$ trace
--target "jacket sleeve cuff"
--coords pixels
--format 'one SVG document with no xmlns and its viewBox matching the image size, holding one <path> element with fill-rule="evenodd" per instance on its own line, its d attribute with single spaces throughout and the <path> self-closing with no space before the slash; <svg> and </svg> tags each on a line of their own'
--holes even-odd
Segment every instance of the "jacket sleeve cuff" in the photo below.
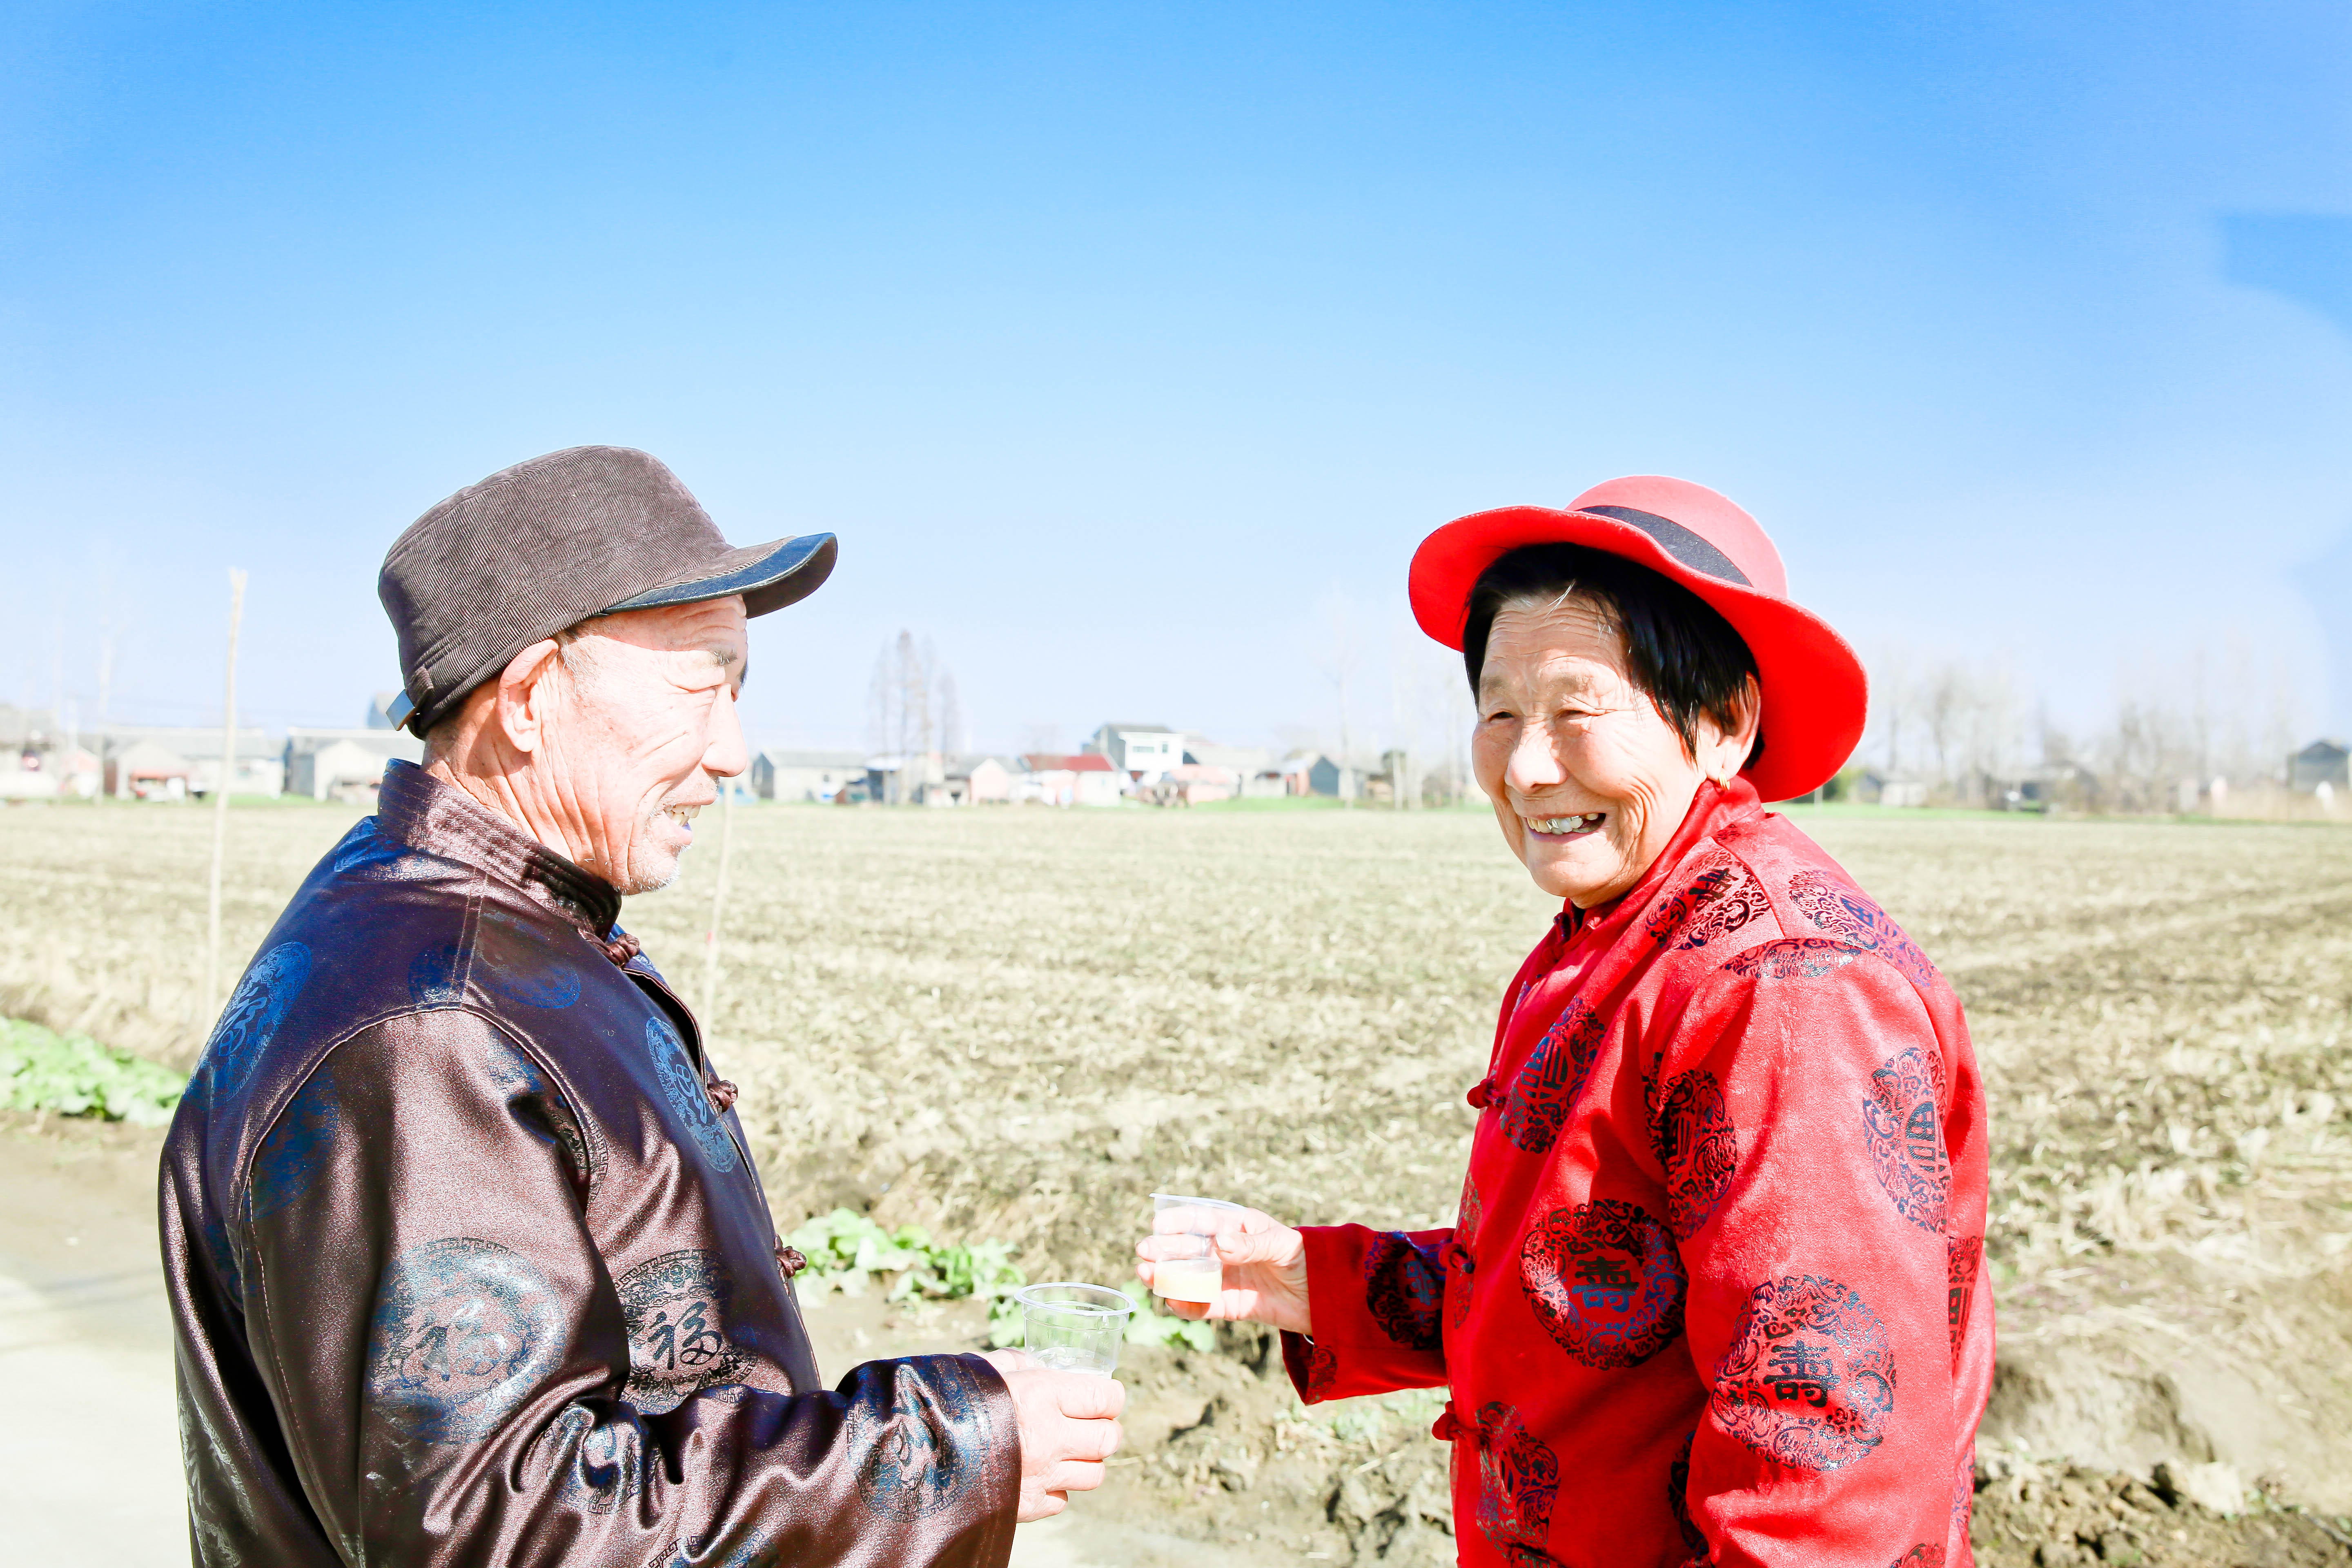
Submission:
<svg viewBox="0 0 2352 1568">
<path fill-rule="evenodd" d="M 1381 1233 L 1358 1226 L 1302 1227 L 1313 1331 L 1310 1335 L 1283 1334 L 1284 1366 L 1305 1403 L 1441 1384 L 1446 1381 L 1441 1318 L 1444 1291 L 1443 1245 L 1450 1232 Z"/>
<path fill-rule="evenodd" d="M 863 1364 L 845 1375 L 838 1392 L 851 1402 L 856 1489 L 878 1522 L 906 1529 L 905 1552 L 894 1560 L 932 1568 L 1003 1568 L 1011 1556 L 1023 1465 L 1017 1415 L 1010 1390 L 994 1366 L 977 1354 L 925 1356 Z"/>
</svg>

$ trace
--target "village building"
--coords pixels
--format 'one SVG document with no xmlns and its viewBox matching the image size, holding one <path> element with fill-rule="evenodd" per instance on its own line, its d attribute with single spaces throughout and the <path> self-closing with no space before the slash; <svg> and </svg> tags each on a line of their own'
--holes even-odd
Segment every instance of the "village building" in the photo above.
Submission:
<svg viewBox="0 0 2352 1568">
<path fill-rule="evenodd" d="M 1366 770 L 1318 752 L 1306 752 L 1286 758 L 1279 768 L 1287 794 L 1295 795 L 1317 795 L 1348 801 L 1362 798 L 1369 775 Z"/>
<path fill-rule="evenodd" d="M 2328 786 L 2331 795 L 2340 795 L 2352 785 L 2352 752 L 2342 743 L 2320 738 L 2294 753 L 2289 763 L 2290 785 L 2296 794 L 2315 794 L 2323 784 Z"/>
<path fill-rule="evenodd" d="M 1068 755 L 1033 753 L 1021 757 L 1023 772 L 1014 782 L 1013 798 L 1051 805 L 1116 806 L 1123 801 L 1128 777 L 1114 766 L 1110 758 L 1097 752 Z"/>
<path fill-rule="evenodd" d="M 403 731 L 373 728 L 352 729 L 290 728 L 283 752 L 285 793 L 322 801 L 330 798 L 373 805 L 387 763 L 395 758 L 416 763 L 423 761 L 424 741 Z"/>
<path fill-rule="evenodd" d="M 98 752 L 79 742 L 52 753 L 48 762 L 60 794 L 84 799 L 97 795 L 102 787 L 103 763 Z"/>
<path fill-rule="evenodd" d="M 1183 736 L 1182 761 L 1185 764 L 1223 769 L 1241 779 L 1269 770 L 1275 759 L 1266 748 L 1229 745 L 1213 742 L 1195 732 Z"/>
<path fill-rule="evenodd" d="M 159 742 L 142 738 L 107 755 L 101 786 L 107 795 L 119 799 L 180 800 L 190 797 L 191 765 L 186 759 Z"/>
<path fill-rule="evenodd" d="M 115 798 L 210 798 L 222 773 L 223 731 L 216 726 L 109 726 L 105 736 L 97 738 L 103 763 L 102 789 Z M 238 729 L 229 787 L 232 795 L 277 796 L 284 791 L 281 749 L 262 726 Z"/>
<path fill-rule="evenodd" d="M 940 752 L 930 752 L 877 756 L 867 759 L 865 800 L 889 805 L 950 805 L 946 795 L 946 762 Z"/>
<path fill-rule="evenodd" d="M 1929 787 L 1926 781 L 1911 777 L 1885 774 L 1874 770 L 1864 772 L 1855 784 L 1855 798 L 1861 803 L 1904 808 L 1924 807 L 1927 805 Z"/>
<path fill-rule="evenodd" d="M 1154 804 L 1181 805 L 1212 804 L 1234 798 L 1242 793 L 1242 776 L 1227 768 L 1187 763 L 1169 771 L 1157 784 L 1145 787 Z"/>
<path fill-rule="evenodd" d="M 1150 784 L 1184 762 L 1186 736 L 1164 725 L 1113 722 L 1101 725 L 1082 750 L 1106 757 L 1112 766 L 1138 782 Z"/>
<path fill-rule="evenodd" d="M 1012 799 L 1016 769 L 999 758 L 985 755 L 956 759 L 948 763 L 939 793 L 943 804 L 957 805 L 1008 804 Z"/>
<path fill-rule="evenodd" d="M 765 748 L 755 754 L 751 768 L 751 793 L 763 801 L 835 803 L 844 788 L 854 784 L 862 790 L 867 782 L 868 760 L 865 753 L 856 751 Z"/>
<path fill-rule="evenodd" d="M 1290 792 L 1272 753 L 1267 748 L 1229 745 L 1213 742 L 1199 733 L 1188 733 L 1184 738 L 1184 765 L 1220 770 L 1231 776 L 1231 795 L 1255 798 L 1284 796 Z M 1204 796 L 1192 792 L 1188 797 L 1197 803 Z"/>
</svg>

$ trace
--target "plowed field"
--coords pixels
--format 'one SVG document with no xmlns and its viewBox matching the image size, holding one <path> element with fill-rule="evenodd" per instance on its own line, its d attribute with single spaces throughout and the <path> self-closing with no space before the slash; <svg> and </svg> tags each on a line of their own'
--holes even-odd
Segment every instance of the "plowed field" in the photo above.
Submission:
<svg viewBox="0 0 2352 1568">
<path fill-rule="evenodd" d="M 1550 913 L 1481 816 L 1444 813 L 758 808 L 737 810 L 713 1034 L 784 1223 L 842 1204 L 958 1238 L 1013 1240 L 1033 1277 L 1123 1278 L 1129 1240 L 1153 1189 L 1222 1193 L 1296 1219 L 1425 1226 L 1450 1217 L 1498 990 Z M 1995 1102 L 1994 1257 L 2005 1366 L 1985 1445 L 1978 1535 L 1987 1562 L 2090 1561 L 2108 1534 L 2151 1563 L 2321 1562 L 2334 1527 L 2274 1510 L 2225 1521 L 2213 1508 L 2352 1510 L 2352 832 L 2319 826 L 2092 823 L 1862 812 L 1799 816 L 1943 968 L 1965 999 Z M 1449 1560 L 1439 1454 L 1418 1406 L 1305 1421 L 1238 1341 L 1220 1358 L 1139 1352 L 1139 1441 L 1118 1521 L 1193 1561 Z M 185 1063 L 202 1039 L 205 813 L 163 806 L 0 811 L 0 1007 Z M 349 812 L 289 807 L 233 815 L 232 973 Z M 624 916 L 689 995 L 699 995 L 719 818 L 707 812 L 688 878 Z M 1144 1561 L 1089 1534 L 1071 1535 L 1069 1561 Z"/>
</svg>

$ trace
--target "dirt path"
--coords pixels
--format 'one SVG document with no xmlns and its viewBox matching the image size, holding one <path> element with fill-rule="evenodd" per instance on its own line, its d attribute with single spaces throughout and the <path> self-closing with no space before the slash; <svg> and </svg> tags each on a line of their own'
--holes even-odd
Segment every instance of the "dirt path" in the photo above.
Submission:
<svg viewBox="0 0 2352 1568">
<path fill-rule="evenodd" d="M 157 1258 L 153 1184 L 161 1132 L 0 1111 L 0 1365 L 16 1406 L 0 1428 L 0 1516 L 9 1520 L 7 1559 L 97 1568 L 168 1568 L 189 1562 L 174 1404 L 171 1325 Z M 1123 1510 L 1114 1491 L 1078 1499 L 1067 1514 L 1019 1531 L 1013 1568 L 1124 1568 L 1156 1543 L 1196 1568 L 1242 1563 L 1213 1547 L 1141 1528 Z M 963 1311 L 935 1312 L 910 1323 L 881 1302 L 836 1300 L 812 1316 L 821 1366 L 835 1371 L 874 1357 L 969 1350 L 979 1323 Z"/>
<path fill-rule="evenodd" d="M 158 1133 L 12 1115 L 0 1130 L 0 1359 L 15 1406 L 0 1430 L 0 1510 L 9 1521 L 10 1555 L 15 1561 L 152 1568 L 189 1561 L 173 1398 L 172 1339 L 154 1240 L 153 1195 Z"/>
<path fill-rule="evenodd" d="M 173 1395 L 170 1330 L 156 1259 L 152 1192 L 160 1133 L 0 1112 L 0 1365 L 16 1395 L 16 1418 L 0 1426 L 0 1516 L 10 1520 L 8 1560 L 148 1568 L 188 1561 Z M 1255 1568 L 1281 1563 L 1447 1563 L 1443 1450 L 1422 1436 L 1426 1415 L 1398 1410 L 1383 1427 L 1339 1438 L 1293 1420 L 1286 1386 L 1233 1357 L 1130 1349 L 1120 1368 L 1130 1392 L 1129 1442 L 1104 1491 L 1076 1499 L 1067 1514 L 1019 1531 L 1013 1568 Z M 2199 1568 L 2315 1568 L 2352 1560 L 2342 1529 L 2308 1516 L 2270 1510 L 2226 1519 L 2148 1485 L 2099 1470 L 1999 1464 L 1979 1499 L 1975 1536 L 1986 1568 L 2107 1561 Z M 821 1366 L 835 1370 L 872 1357 L 971 1349 L 982 1324 L 969 1303 L 908 1312 L 879 1300 L 835 1298 L 810 1315 Z"/>
</svg>

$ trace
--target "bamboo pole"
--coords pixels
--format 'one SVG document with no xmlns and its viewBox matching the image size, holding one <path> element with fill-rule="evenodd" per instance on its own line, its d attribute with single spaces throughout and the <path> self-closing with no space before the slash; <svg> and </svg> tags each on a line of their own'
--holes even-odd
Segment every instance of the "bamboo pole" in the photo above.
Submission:
<svg viewBox="0 0 2352 1568">
<path fill-rule="evenodd" d="M 108 795 L 107 754 L 109 748 L 109 727 L 111 678 L 113 657 L 113 634 L 110 618 L 101 633 L 99 679 L 96 753 L 99 761 L 100 783 L 92 804 L 102 803 Z"/>
<path fill-rule="evenodd" d="M 227 808 L 234 777 L 236 745 L 236 675 L 237 646 L 247 574 L 238 568 L 229 570 L 231 598 L 226 647 L 223 742 L 219 773 L 215 783 L 215 816 L 209 890 L 206 994 L 211 1014 L 217 1015 L 225 1002 L 220 988 L 221 909 Z"/>
<path fill-rule="evenodd" d="M 714 1025 L 719 968 L 720 932 L 728 882 L 729 859 L 731 848 L 731 819 L 735 780 L 720 780 L 720 837 L 718 869 L 706 939 L 706 961 L 702 996 L 702 1013 L 707 1040 Z"/>
</svg>

